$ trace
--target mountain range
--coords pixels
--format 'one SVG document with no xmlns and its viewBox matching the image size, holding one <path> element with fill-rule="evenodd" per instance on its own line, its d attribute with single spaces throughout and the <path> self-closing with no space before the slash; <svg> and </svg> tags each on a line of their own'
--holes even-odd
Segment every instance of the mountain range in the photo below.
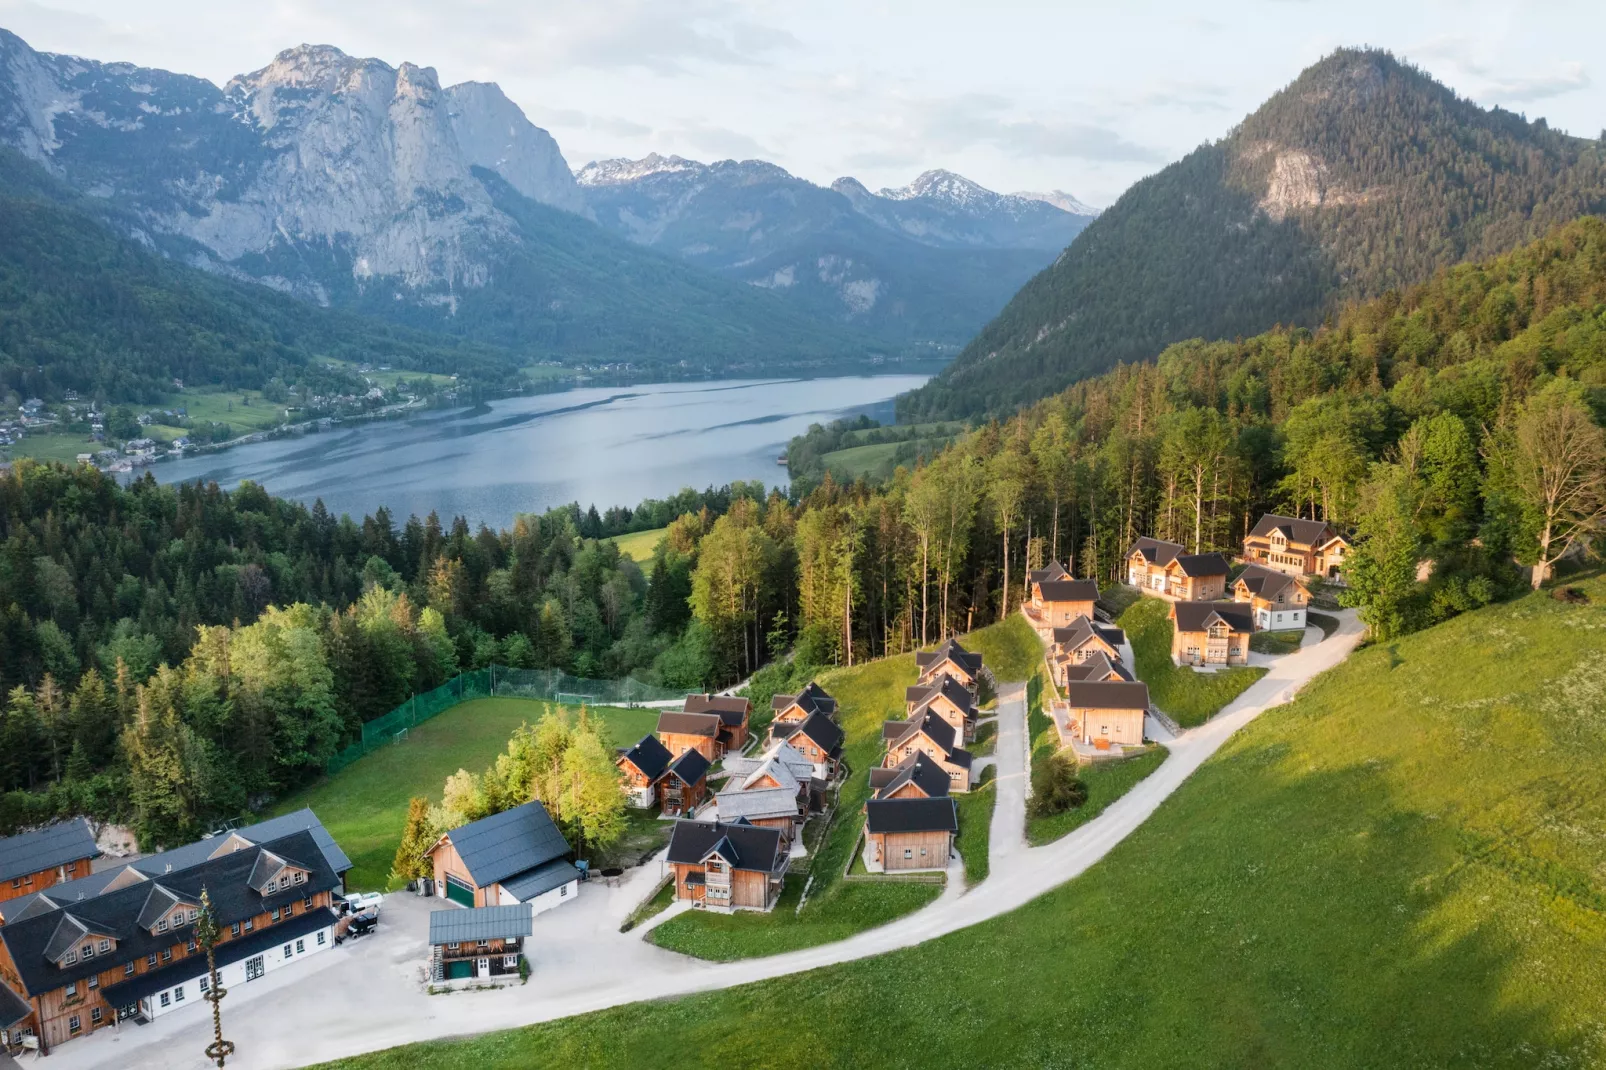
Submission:
<svg viewBox="0 0 1606 1070">
<path fill-rule="evenodd" d="M 1250 335 L 1280 324 L 1315 324 L 1345 304 L 1424 281 L 1450 264 L 1511 249 L 1574 217 L 1606 210 L 1606 144 L 1567 135 L 1499 108 L 1486 110 L 1383 51 L 1343 49 L 1312 66 L 1222 138 L 1137 183 L 1101 214 L 1053 264 L 1032 279 L 935 380 L 900 401 L 900 415 L 928 419 L 1000 414 L 1123 361 L 1151 359 L 1172 341 Z"/>
<path fill-rule="evenodd" d="M 504 349 L 514 363 L 537 359 L 624 361 L 693 371 L 796 368 L 958 348 L 1089 219 L 1035 199 L 995 195 L 956 176 L 933 172 L 905 190 L 873 195 L 845 179 L 846 192 L 817 187 L 757 161 L 629 170 L 596 163 L 575 177 L 557 144 L 492 83 L 441 84 L 432 68 L 352 57 L 332 46 L 300 45 L 222 86 L 184 74 L 44 53 L 0 29 L 0 142 L 85 197 L 73 211 L 107 207 L 100 220 L 173 261 L 322 304 Z"/>
</svg>

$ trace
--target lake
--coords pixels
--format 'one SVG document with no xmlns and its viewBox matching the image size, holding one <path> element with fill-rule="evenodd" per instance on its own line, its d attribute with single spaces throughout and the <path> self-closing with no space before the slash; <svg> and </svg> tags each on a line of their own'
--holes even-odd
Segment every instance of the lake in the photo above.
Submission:
<svg viewBox="0 0 1606 1070">
<path fill-rule="evenodd" d="M 207 480 L 231 489 L 243 480 L 256 481 L 276 495 L 309 503 L 320 498 L 331 512 L 359 517 L 384 504 L 399 524 L 410 514 L 467 517 L 472 525 L 510 526 L 515 515 L 569 503 L 635 506 L 642 498 L 664 498 L 687 486 L 701 489 L 740 480 L 759 480 L 770 486 L 786 484 L 787 470 L 775 462 L 789 440 L 813 424 L 863 412 L 890 424 L 893 398 L 926 382 L 926 374 L 806 379 L 755 379 L 583 388 L 495 401 L 474 408 L 423 412 L 403 419 L 365 423 L 165 462 L 150 469 L 162 483 Z"/>
</svg>

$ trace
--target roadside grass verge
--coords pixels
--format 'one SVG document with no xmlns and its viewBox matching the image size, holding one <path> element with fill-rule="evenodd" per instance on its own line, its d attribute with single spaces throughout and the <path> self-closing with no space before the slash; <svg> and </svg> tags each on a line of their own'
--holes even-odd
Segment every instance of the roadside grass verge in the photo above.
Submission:
<svg viewBox="0 0 1606 1070">
<path fill-rule="evenodd" d="M 1606 827 L 1606 664 L 1600 656 L 1606 579 L 1583 582 L 1594 605 L 1566 605 L 1545 591 L 1462 615 L 1427 631 L 1364 649 L 1237 733 L 1138 829 L 1081 877 L 1007 914 L 897 952 L 730 989 L 642 1003 L 484 1036 L 430 1042 L 346 1061 L 351 1070 L 652 1066 L 667 1052 L 693 1052 L 700 1066 L 751 1061 L 759 1032 L 766 1067 L 1180 1066 L 1320 1066 L 1327 1070 L 1389 1066 L 1588 1067 L 1606 1062 L 1600 1012 L 1606 1001 L 1606 838 L 1591 832 Z M 928 976 L 962 997 L 933 1016 Z M 921 1022 L 918 1040 L 890 1023 Z"/>
<path fill-rule="evenodd" d="M 621 926 L 620 932 L 628 932 L 666 910 L 675 900 L 675 885 L 673 880 L 667 880 L 651 898 L 637 907 Z"/>
<path fill-rule="evenodd" d="M 984 773 L 985 781 L 970 792 L 954 796 L 958 809 L 959 831 L 955 845 L 963 860 L 966 884 L 973 886 L 986 879 L 990 871 L 990 827 L 998 796 L 994 774 L 996 768 L 990 767 Z"/>
<path fill-rule="evenodd" d="M 1255 652 L 1270 655 L 1285 655 L 1299 650 L 1302 645 L 1304 637 L 1304 629 L 1271 631 L 1253 633 L 1250 638 L 1250 649 Z"/>
<path fill-rule="evenodd" d="M 1029 845 L 1040 846 L 1055 841 L 1099 816 L 1105 809 L 1160 766 L 1167 757 L 1167 751 L 1156 745 L 1135 756 L 1089 763 L 1079 770 L 1078 776 L 1088 787 L 1088 799 L 1082 806 L 1055 815 L 1043 817 L 1028 816 L 1026 834 Z"/>
<path fill-rule="evenodd" d="M 1185 729 L 1206 721 L 1267 672 L 1262 667 L 1234 667 L 1211 673 L 1196 673 L 1191 668 L 1174 666 L 1170 658 L 1172 625 L 1168 617 L 1169 603 L 1153 598 L 1140 598 L 1118 618 L 1134 651 L 1137 678 L 1148 685 L 1152 702 Z"/>
<path fill-rule="evenodd" d="M 272 815 L 311 807 L 354 864 L 347 881 L 354 890 L 384 889 L 404 829 L 409 799 L 419 795 L 438 803 L 446 778 L 461 768 L 482 772 L 505 747 L 509 736 L 521 723 L 538 721 L 549 704 L 521 698 L 491 697 L 467 701 L 411 729 L 402 741 L 377 749 L 331 777 L 323 778 L 273 805 Z M 613 744 L 633 742 L 656 727 L 657 710 L 597 707 L 587 712 L 607 725 Z"/>
</svg>

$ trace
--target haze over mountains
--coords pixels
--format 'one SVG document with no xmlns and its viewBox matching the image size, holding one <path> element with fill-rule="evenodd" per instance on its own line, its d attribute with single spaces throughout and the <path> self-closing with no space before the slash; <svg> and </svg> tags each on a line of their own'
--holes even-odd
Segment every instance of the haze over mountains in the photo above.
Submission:
<svg viewBox="0 0 1606 1070">
<path fill-rule="evenodd" d="M 1486 110 L 1382 51 L 1340 50 L 1312 66 L 1220 140 L 1203 146 L 1134 186 L 1097 218 L 1052 266 L 1033 279 L 938 378 L 904 401 L 899 412 L 928 419 L 1001 413 L 1124 361 L 1153 359 L 1166 344 L 1194 337 L 1213 339 L 1253 334 L 1279 324 L 1314 324 L 1343 304 L 1420 282 L 1452 263 L 1509 250 L 1578 215 L 1606 211 L 1606 143 L 1572 137 L 1500 109 Z"/>
</svg>

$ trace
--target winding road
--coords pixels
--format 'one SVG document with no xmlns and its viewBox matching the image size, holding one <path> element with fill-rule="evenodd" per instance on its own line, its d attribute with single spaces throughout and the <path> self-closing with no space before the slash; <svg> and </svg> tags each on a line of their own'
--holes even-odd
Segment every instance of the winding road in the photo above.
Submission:
<svg viewBox="0 0 1606 1070">
<path fill-rule="evenodd" d="M 527 986 L 448 996 L 428 996 L 419 989 L 419 970 L 426 958 L 423 935 L 432 901 L 394 894 L 386 899 L 385 936 L 319 955 L 232 992 L 224 1005 L 225 1034 L 238 1045 L 230 1066 L 246 1070 L 300 1066 L 411 1042 L 525 1025 L 638 1001 L 730 987 L 872 956 L 914 945 L 1004 914 L 1082 874 L 1143 823 L 1226 739 L 1265 710 L 1287 702 L 1313 677 L 1339 663 L 1355 648 L 1364 629 L 1348 610 L 1331 638 L 1274 661 L 1267 674 L 1208 722 L 1164 743 L 1171 754 L 1160 767 L 1095 819 L 1055 843 L 1031 849 L 1024 838 L 1028 751 L 1024 686 L 1001 688 L 997 747 L 998 799 L 991 824 L 990 877 L 960 894 L 955 887 L 917 913 L 840 942 L 760 959 L 710 964 L 656 948 L 641 939 L 641 929 L 621 934 L 617 927 L 656 882 L 660 867 L 649 863 L 618 888 L 587 886 L 577 903 L 540 916 L 530 942 L 534 970 Z M 78 1067 L 207 1067 L 202 1051 L 211 1036 L 205 1015 L 175 1014 L 142 1027 L 107 1030 L 60 1047 L 46 1065 L 67 1070 Z"/>
</svg>

